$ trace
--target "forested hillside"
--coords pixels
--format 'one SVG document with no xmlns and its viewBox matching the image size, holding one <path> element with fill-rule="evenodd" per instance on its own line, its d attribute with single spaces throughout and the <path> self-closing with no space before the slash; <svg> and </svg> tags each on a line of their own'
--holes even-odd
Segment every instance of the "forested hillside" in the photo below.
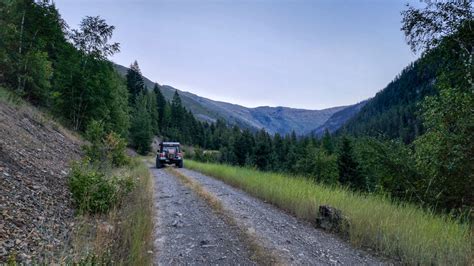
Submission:
<svg viewBox="0 0 474 266">
<path fill-rule="evenodd" d="M 317 128 L 311 131 L 311 135 L 312 134 L 319 137 L 323 135 L 327 129 L 328 133 L 333 133 L 343 126 L 350 119 L 357 115 L 363 107 L 370 100 L 366 100 L 359 103 L 352 105 L 348 106 L 345 108 L 335 113 L 323 124 Z"/>
<path fill-rule="evenodd" d="M 434 51 L 406 67 L 399 75 L 382 90 L 366 103 L 364 107 L 340 129 L 340 132 L 345 132 L 355 136 L 364 136 L 364 135 L 394 139 L 401 138 L 405 143 L 409 143 L 424 132 L 423 126 L 419 111 L 420 109 L 419 103 L 427 96 L 436 93 L 435 84 L 436 75 L 441 70 L 442 62 L 441 51 Z"/>
</svg>

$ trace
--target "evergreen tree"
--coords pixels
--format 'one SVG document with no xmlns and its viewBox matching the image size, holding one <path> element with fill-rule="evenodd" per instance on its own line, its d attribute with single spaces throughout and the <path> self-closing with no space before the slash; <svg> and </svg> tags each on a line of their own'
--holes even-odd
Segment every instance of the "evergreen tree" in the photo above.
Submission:
<svg viewBox="0 0 474 266">
<path fill-rule="evenodd" d="M 326 129 L 323 136 L 321 140 L 321 146 L 327 153 L 332 154 L 334 151 L 334 147 L 332 139 L 331 134 L 330 134 L 328 129 Z"/>
<path fill-rule="evenodd" d="M 153 91 L 155 94 L 156 98 L 156 102 L 158 114 L 158 122 L 159 130 L 162 134 L 163 132 L 163 125 L 162 127 L 164 116 L 164 110 L 167 103 L 167 102 L 160 89 L 157 83 L 155 83 L 154 86 Z"/>
<path fill-rule="evenodd" d="M 167 103 L 166 103 L 163 109 L 162 120 L 161 126 L 161 130 L 163 135 L 167 136 L 170 134 L 171 120 L 172 119 L 171 114 L 171 108 L 169 104 Z"/>
<path fill-rule="evenodd" d="M 152 132 L 151 119 L 150 115 L 148 111 L 148 100 L 146 94 L 142 93 L 137 97 L 133 114 L 133 118 L 131 127 L 130 132 L 131 141 L 134 148 L 136 149 L 138 153 L 145 155 L 148 153 L 152 140 Z"/>
<path fill-rule="evenodd" d="M 255 145 L 255 141 L 253 136 L 251 132 L 247 129 L 245 129 L 242 133 L 237 136 L 233 149 L 235 154 L 236 159 L 236 163 L 241 166 L 243 166 L 250 162 L 252 157 L 253 157 L 253 152 Z"/>
<path fill-rule="evenodd" d="M 279 133 L 276 133 L 273 138 L 273 148 L 274 146 L 273 153 L 274 166 L 273 169 L 275 171 L 285 171 L 284 167 L 285 167 L 286 158 L 286 154 L 284 140 Z"/>
<path fill-rule="evenodd" d="M 155 136 L 159 133 L 159 128 L 158 124 L 159 120 L 159 115 L 157 105 L 155 92 L 154 91 L 150 91 L 146 93 L 147 95 L 148 101 L 148 105 L 147 107 L 149 115 L 150 113 L 152 131 Z"/>
<path fill-rule="evenodd" d="M 271 139 L 267 132 L 263 129 L 261 129 L 257 134 L 255 139 L 255 164 L 259 170 L 267 170 L 271 169 L 272 165 L 272 144 Z"/>
<path fill-rule="evenodd" d="M 364 189 L 365 185 L 359 170 L 359 165 L 355 158 L 353 151 L 351 142 L 348 137 L 344 136 L 341 141 L 341 146 L 339 152 L 338 162 L 339 176 L 339 182 L 344 185 L 348 185 L 353 188 L 360 189 Z"/>
<path fill-rule="evenodd" d="M 126 79 L 127 81 L 127 86 L 130 94 L 129 101 L 131 106 L 133 106 L 139 94 L 144 93 L 146 89 L 145 87 L 143 78 L 137 61 L 135 60 L 130 66 L 130 67 L 127 71 Z"/>
<path fill-rule="evenodd" d="M 171 126 L 178 129 L 182 126 L 183 116 L 184 118 L 184 112 L 181 99 L 177 90 L 175 90 L 171 104 L 171 116 L 172 120 L 171 121 Z"/>
</svg>

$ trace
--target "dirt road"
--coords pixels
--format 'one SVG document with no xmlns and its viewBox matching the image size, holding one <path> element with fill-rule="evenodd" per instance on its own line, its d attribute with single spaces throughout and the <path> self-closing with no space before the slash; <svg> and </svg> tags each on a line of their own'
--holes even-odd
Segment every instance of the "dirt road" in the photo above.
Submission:
<svg viewBox="0 0 474 266">
<path fill-rule="evenodd" d="M 156 221 L 157 227 L 155 239 L 156 264 L 234 264 L 248 265 L 263 262 L 254 249 L 264 250 L 276 259 L 269 263 L 298 265 L 321 264 L 384 264 L 382 261 L 360 250 L 355 249 L 337 237 L 314 228 L 310 223 L 300 221 L 273 206 L 251 196 L 220 181 L 188 169 L 161 170 L 150 168 L 155 177 L 155 191 Z M 225 215 L 220 212 L 216 212 L 215 207 L 203 198 L 202 193 L 197 193 L 196 187 L 218 202 Z M 249 237 L 254 240 L 252 244 L 247 243 Z M 184 185 L 189 181 L 195 186 Z M 231 215 L 232 222 L 225 218 Z"/>
</svg>

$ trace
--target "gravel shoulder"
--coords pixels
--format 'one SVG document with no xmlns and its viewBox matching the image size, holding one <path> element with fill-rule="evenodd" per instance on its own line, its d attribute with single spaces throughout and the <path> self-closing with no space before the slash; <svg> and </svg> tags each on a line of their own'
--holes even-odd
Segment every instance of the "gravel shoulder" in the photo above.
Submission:
<svg viewBox="0 0 474 266">
<path fill-rule="evenodd" d="M 223 208 L 231 214 L 237 222 L 252 231 L 263 244 L 265 249 L 275 251 L 274 253 L 279 254 L 279 260 L 286 264 L 302 264 L 306 265 L 311 264 L 346 264 L 350 265 L 357 264 L 384 264 L 384 261 L 373 256 L 364 251 L 355 249 L 347 243 L 336 236 L 314 228 L 310 223 L 301 221 L 277 208 L 251 196 L 244 192 L 228 185 L 220 181 L 197 172 L 186 169 L 178 169 L 179 172 L 200 185 L 207 191 L 221 201 Z"/>
<path fill-rule="evenodd" d="M 239 237 L 239 230 L 236 226 L 230 225 L 221 217 L 201 198 L 190 188 L 186 186 L 175 176 L 163 169 L 149 168 L 154 175 L 155 189 L 154 197 L 155 207 L 155 238 L 154 242 L 156 255 L 154 263 L 158 265 L 179 265 L 188 264 L 195 265 L 210 264 L 233 265 L 237 264 L 250 265 L 255 265 L 251 258 L 252 253 Z"/>
</svg>

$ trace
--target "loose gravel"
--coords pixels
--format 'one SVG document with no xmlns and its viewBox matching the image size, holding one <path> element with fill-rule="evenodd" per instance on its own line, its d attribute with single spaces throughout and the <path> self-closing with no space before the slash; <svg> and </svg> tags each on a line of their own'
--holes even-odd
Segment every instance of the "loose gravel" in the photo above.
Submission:
<svg viewBox="0 0 474 266">
<path fill-rule="evenodd" d="M 362 264 L 383 264 L 388 262 L 371 255 L 364 251 L 356 249 L 346 242 L 336 236 L 314 228 L 310 223 L 298 219 L 267 203 L 255 198 L 240 190 L 230 186 L 220 181 L 197 172 L 186 169 L 178 169 L 179 172 L 200 185 L 207 191 L 212 194 L 221 201 L 223 208 L 230 212 L 238 223 L 244 225 L 249 231 L 254 232 L 257 238 L 262 241 L 265 249 L 274 251 L 281 257 L 278 259 L 286 264 L 308 265 L 309 264 L 343 264 L 347 265 Z"/>
<path fill-rule="evenodd" d="M 252 253 L 239 236 L 239 230 L 236 226 L 227 224 L 225 219 L 217 214 L 210 206 L 191 189 L 178 180 L 175 176 L 163 169 L 150 168 L 154 176 L 156 218 L 155 225 L 155 258 L 154 263 L 160 265 L 207 265 L 211 264 L 216 265 L 254 265 L 255 263 L 251 258 Z"/>
</svg>

